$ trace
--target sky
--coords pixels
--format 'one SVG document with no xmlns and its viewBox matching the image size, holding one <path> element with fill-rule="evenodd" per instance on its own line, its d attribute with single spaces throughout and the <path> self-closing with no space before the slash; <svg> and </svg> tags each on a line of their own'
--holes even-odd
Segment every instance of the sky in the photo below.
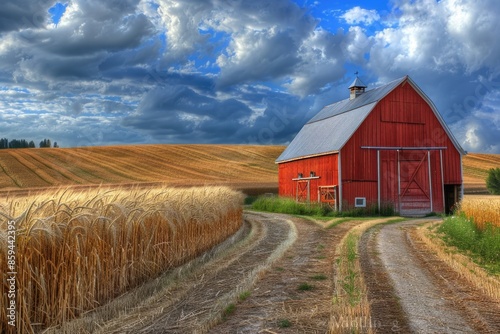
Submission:
<svg viewBox="0 0 500 334">
<path fill-rule="evenodd" d="M 304 124 L 324 106 L 349 97 L 348 85 L 355 79 L 355 71 L 370 89 L 408 74 L 434 103 L 450 129 L 464 149 L 471 152 L 500 153 L 500 0 L 393 0 L 389 1 L 229 0 L 83 0 L 61 1 L 3 0 L 0 9 L 0 138 L 40 141 L 47 138 L 63 147 L 127 144 L 178 143 L 288 144 Z"/>
</svg>

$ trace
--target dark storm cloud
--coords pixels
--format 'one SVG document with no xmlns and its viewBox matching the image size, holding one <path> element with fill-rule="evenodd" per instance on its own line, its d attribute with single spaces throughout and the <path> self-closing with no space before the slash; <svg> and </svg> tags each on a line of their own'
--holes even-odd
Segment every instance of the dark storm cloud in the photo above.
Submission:
<svg viewBox="0 0 500 334">
<path fill-rule="evenodd" d="M 36 32 L 29 36 L 25 34 L 26 39 L 32 46 L 44 51 L 60 55 L 71 56 L 90 54 L 103 51 L 114 52 L 139 46 L 143 39 L 150 36 L 153 32 L 153 26 L 145 15 L 140 14 L 138 15 L 130 15 L 120 18 L 109 18 L 105 21 L 86 20 L 76 27 L 76 24 L 60 25 L 58 29 L 47 31 L 44 30 Z M 79 30 L 75 34 L 75 29 Z"/>
<path fill-rule="evenodd" d="M 222 138 L 229 134 L 234 134 L 240 121 L 250 116 L 252 112 L 246 105 L 232 98 L 223 100 L 219 100 L 209 96 L 199 94 L 187 87 L 177 85 L 153 90 L 146 94 L 139 105 L 136 113 L 124 119 L 123 125 L 145 130 L 155 136 L 163 137 L 174 134 L 182 136 L 196 132 L 206 136 L 215 135 Z"/>
<path fill-rule="evenodd" d="M 0 6 L 0 33 L 19 30 L 19 29 L 43 26 L 49 21 L 49 13 L 46 11 L 57 1 L 48 1 L 50 0 L 43 1 L 21 0 L 3 0 Z"/>
<path fill-rule="evenodd" d="M 244 92 L 233 92 L 227 96 L 238 96 L 241 100 L 231 97 L 227 99 L 215 97 L 215 91 L 208 90 L 196 92 L 191 89 L 178 85 L 153 90 L 145 95 L 137 109 L 131 116 L 124 118 L 122 125 L 143 131 L 157 140 L 162 141 L 168 140 L 174 136 L 180 142 L 231 143 L 257 143 L 262 144 L 281 143 L 288 142 L 310 115 L 307 112 L 310 103 L 288 94 L 272 92 L 254 87 Z M 254 115 L 260 107 L 259 116 Z"/>
<path fill-rule="evenodd" d="M 32 80 L 75 80 L 96 78 L 100 76 L 98 69 L 99 64 L 102 60 L 102 55 L 80 56 L 69 58 L 57 56 L 53 56 L 42 54 L 38 54 L 37 56 L 22 60 L 18 63 L 19 73 L 17 74 L 19 80 L 25 79 Z"/>
</svg>

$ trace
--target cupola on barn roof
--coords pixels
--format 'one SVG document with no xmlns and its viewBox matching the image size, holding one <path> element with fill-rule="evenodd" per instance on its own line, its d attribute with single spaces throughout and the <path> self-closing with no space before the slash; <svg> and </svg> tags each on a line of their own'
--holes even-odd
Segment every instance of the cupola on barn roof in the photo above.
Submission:
<svg viewBox="0 0 500 334">
<path fill-rule="evenodd" d="M 349 86 L 350 94 L 350 98 L 351 100 L 357 97 L 365 92 L 365 90 L 367 87 L 360 79 L 357 75 L 357 71 L 356 73 L 356 77 L 353 83 Z"/>
<path fill-rule="evenodd" d="M 358 76 L 356 76 L 355 80 L 353 82 L 349 87 L 349 89 L 354 88 L 367 88 L 367 86 L 362 82 Z"/>
</svg>

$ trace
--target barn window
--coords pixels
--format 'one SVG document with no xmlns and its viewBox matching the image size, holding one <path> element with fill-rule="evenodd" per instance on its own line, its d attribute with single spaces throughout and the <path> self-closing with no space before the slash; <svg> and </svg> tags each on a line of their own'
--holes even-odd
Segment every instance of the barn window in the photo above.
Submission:
<svg viewBox="0 0 500 334">
<path fill-rule="evenodd" d="M 356 197 L 355 200 L 355 207 L 366 207 L 366 198 L 364 197 Z"/>
</svg>

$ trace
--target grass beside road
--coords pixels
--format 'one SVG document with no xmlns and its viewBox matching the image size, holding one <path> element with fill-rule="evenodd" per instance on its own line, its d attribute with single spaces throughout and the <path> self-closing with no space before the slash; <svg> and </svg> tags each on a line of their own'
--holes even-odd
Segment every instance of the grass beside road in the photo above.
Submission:
<svg viewBox="0 0 500 334">
<path fill-rule="evenodd" d="M 295 215 L 312 216 L 316 218 L 327 217 L 355 217 L 378 216 L 394 216 L 394 210 L 388 207 L 384 207 L 379 211 L 377 207 L 357 208 L 348 209 L 341 212 L 335 211 L 330 207 L 319 203 L 300 203 L 291 198 L 272 196 L 260 196 L 252 204 L 252 209 L 259 211 L 282 213 Z"/>
<path fill-rule="evenodd" d="M 332 212 L 326 206 L 321 206 L 315 203 L 306 204 L 298 203 L 294 200 L 289 198 L 278 197 L 274 196 L 270 197 L 263 196 L 256 199 L 252 204 L 252 209 L 259 211 L 263 211 L 270 212 L 291 214 L 296 215 L 319 216 L 326 216 Z"/>
<path fill-rule="evenodd" d="M 474 223 L 472 219 L 468 219 L 464 214 L 457 216 L 447 217 L 437 231 L 443 233 L 443 240 L 449 245 L 454 246 L 467 253 L 479 264 L 485 268 L 490 272 L 494 274 L 500 274 L 500 228 L 491 224 L 486 224 L 484 228 L 480 228 Z"/>
</svg>

